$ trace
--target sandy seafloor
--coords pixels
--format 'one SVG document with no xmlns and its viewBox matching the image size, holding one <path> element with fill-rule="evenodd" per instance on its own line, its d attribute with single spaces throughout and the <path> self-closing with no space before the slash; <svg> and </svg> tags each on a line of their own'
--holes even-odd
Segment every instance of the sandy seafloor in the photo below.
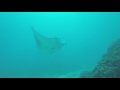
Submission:
<svg viewBox="0 0 120 90">
<path fill-rule="evenodd" d="M 80 78 L 80 74 L 85 71 L 91 71 L 93 69 L 86 69 L 84 68 L 78 71 L 72 72 L 71 72 L 61 75 L 53 75 L 49 76 L 51 75 L 48 76 L 43 77 L 45 78 Z"/>
</svg>

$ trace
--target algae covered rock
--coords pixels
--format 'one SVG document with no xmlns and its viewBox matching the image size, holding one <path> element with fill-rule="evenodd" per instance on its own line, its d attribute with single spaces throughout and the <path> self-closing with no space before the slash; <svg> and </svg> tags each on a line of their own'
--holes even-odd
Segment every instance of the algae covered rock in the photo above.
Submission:
<svg viewBox="0 0 120 90">
<path fill-rule="evenodd" d="M 90 78 L 120 78 L 120 39 L 114 42 L 109 46 L 107 51 L 106 54 L 104 54 L 102 58 L 98 63 L 98 64 L 91 72 L 87 73 L 88 72 L 84 73 L 81 73 L 80 77 L 83 78 L 87 78 L 85 77 Z"/>
</svg>

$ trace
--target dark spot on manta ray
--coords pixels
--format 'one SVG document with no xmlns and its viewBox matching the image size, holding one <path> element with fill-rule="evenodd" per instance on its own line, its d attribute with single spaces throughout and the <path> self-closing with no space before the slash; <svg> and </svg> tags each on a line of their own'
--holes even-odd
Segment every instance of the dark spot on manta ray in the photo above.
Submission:
<svg viewBox="0 0 120 90">
<path fill-rule="evenodd" d="M 51 48 L 52 50 L 56 48 L 54 47 Z M 49 47 L 46 46 L 45 48 L 47 49 Z"/>
<path fill-rule="evenodd" d="M 55 49 L 53 46 L 51 49 Z"/>
</svg>

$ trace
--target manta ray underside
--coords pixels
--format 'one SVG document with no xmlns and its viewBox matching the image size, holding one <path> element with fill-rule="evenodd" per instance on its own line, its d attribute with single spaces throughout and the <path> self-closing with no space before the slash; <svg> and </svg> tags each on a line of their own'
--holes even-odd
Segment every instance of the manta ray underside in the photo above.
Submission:
<svg viewBox="0 0 120 90">
<path fill-rule="evenodd" d="M 48 38 L 44 36 L 43 36 L 36 31 L 33 27 L 32 28 L 31 26 L 32 30 L 36 44 L 36 46 L 38 53 L 42 54 L 46 54 L 53 53 L 61 49 L 62 46 L 65 45 L 65 42 L 59 38 L 56 37 L 52 38 Z"/>
</svg>

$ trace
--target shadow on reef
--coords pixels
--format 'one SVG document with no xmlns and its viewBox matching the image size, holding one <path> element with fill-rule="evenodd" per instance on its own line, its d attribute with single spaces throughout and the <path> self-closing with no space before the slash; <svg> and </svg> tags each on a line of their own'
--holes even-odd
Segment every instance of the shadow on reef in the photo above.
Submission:
<svg viewBox="0 0 120 90">
<path fill-rule="evenodd" d="M 80 78 L 120 78 L 120 39 L 116 41 L 111 44 L 108 49 L 105 55 L 103 55 L 101 60 L 99 61 L 97 66 L 91 71 L 83 71 L 80 76 Z"/>
</svg>

